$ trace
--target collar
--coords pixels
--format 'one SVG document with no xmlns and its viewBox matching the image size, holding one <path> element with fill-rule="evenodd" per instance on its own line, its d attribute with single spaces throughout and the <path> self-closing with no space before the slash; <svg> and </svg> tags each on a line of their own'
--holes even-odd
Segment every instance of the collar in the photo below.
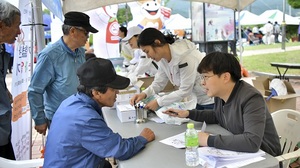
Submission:
<svg viewBox="0 0 300 168">
<path fill-rule="evenodd" d="M 102 109 L 101 109 L 102 107 L 93 99 L 87 95 L 81 92 L 77 92 L 75 96 L 77 97 L 84 102 L 90 105 L 102 116 Z"/>
<path fill-rule="evenodd" d="M 65 48 L 67 52 L 74 56 L 76 56 L 78 52 L 78 47 L 77 50 L 76 48 L 74 52 L 70 49 L 64 41 L 63 39 L 63 35 L 60 39 L 60 41 L 61 45 Z"/>
<path fill-rule="evenodd" d="M 235 96 L 238 90 L 238 89 L 240 86 L 242 82 L 242 80 L 240 80 L 236 82 L 230 95 L 226 103 L 226 104 L 230 103 Z"/>
</svg>

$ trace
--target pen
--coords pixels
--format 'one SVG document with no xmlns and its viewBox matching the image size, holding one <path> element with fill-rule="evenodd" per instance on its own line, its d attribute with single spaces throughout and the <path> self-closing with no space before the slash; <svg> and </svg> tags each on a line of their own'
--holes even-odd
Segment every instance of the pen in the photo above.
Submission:
<svg viewBox="0 0 300 168">
<path fill-rule="evenodd" d="M 173 111 L 169 111 L 171 114 L 178 115 L 178 113 Z"/>
</svg>

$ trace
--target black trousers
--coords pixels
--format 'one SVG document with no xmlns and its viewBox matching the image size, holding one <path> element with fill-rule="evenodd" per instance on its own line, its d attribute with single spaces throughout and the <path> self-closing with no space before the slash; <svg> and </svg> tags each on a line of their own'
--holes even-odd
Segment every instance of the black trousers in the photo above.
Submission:
<svg viewBox="0 0 300 168">
<path fill-rule="evenodd" d="M 7 145 L 1 146 L 0 147 L 0 157 L 7 158 L 5 159 L 15 160 L 15 157 L 13 149 L 11 142 L 10 141 Z"/>
</svg>

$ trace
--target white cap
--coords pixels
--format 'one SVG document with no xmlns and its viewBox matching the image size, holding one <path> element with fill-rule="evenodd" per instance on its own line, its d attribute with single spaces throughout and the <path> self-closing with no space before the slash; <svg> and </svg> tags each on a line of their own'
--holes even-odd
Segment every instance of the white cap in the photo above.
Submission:
<svg viewBox="0 0 300 168">
<path fill-rule="evenodd" d="M 130 60 L 131 65 L 132 64 L 135 64 L 139 62 L 140 56 L 140 49 L 136 49 L 135 51 L 134 49 L 134 55 L 133 53 L 134 56 L 132 60 Z"/>
<path fill-rule="evenodd" d="M 121 40 L 123 41 L 127 41 L 131 39 L 134 35 L 138 35 L 142 32 L 142 28 L 141 28 L 137 26 L 134 26 L 128 29 L 126 37 Z"/>
</svg>

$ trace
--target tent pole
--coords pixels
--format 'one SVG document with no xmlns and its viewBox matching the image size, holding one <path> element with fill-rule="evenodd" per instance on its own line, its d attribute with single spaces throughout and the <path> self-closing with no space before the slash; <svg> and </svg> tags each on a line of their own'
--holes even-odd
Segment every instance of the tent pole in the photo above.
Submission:
<svg viewBox="0 0 300 168">
<path fill-rule="evenodd" d="M 43 19 L 42 4 L 41 0 L 33 0 L 34 2 L 34 16 L 35 23 L 38 23 L 35 28 L 36 37 L 37 53 L 38 53 L 43 49 L 45 48 L 45 44 L 44 29 L 43 25 L 39 24 L 42 23 L 43 23 Z"/>
<path fill-rule="evenodd" d="M 242 41 L 241 29 L 240 18 L 240 0 L 237 0 L 238 4 L 238 10 L 237 8 L 238 12 L 238 21 L 239 35 L 239 52 L 240 50 L 239 55 L 240 53 L 239 57 L 240 55 L 240 64 L 244 63 L 243 62 L 242 57 L 242 44 L 243 46 Z"/>
<path fill-rule="evenodd" d="M 283 0 L 283 14 L 282 29 L 282 44 L 281 49 L 284 50 L 285 50 L 285 46 L 286 32 L 286 24 L 285 20 L 286 6 L 286 0 Z"/>
<path fill-rule="evenodd" d="M 43 25 L 37 24 L 36 26 L 36 23 L 43 23 L 42 14 L 42 4 L 41 0 L 30 0 L 31 10 L 32 10 L 31 15 L 32 15 L 31 34 L 31 44 L 30 53 L 31 51 L 30 59 L 31 63 L 30 70 L 31 68 L 31 73 L 30 77 L 31 77 L 33 73 L 34 55 L 34 50 L 36 43 L 38 47 L 38 51 L 35 52 L 37 52 L 41 51 L 45 46 L 44 34 L 44 30 Z M 32 141 L 32 130 L 31 128 L 30 131 L 30 146 L 33 146 L 31 145 Z M 32 148 L 30 148 L 30 157 L 32 160 Z M 30 125 L 32 129 L 32 121 L 32 120 L 30 120 Z M 35 34 L 37 36 L 34 36 L 34 32 Z M 37 40 L 37 44 L 36 42 Z"/>
</svg>

